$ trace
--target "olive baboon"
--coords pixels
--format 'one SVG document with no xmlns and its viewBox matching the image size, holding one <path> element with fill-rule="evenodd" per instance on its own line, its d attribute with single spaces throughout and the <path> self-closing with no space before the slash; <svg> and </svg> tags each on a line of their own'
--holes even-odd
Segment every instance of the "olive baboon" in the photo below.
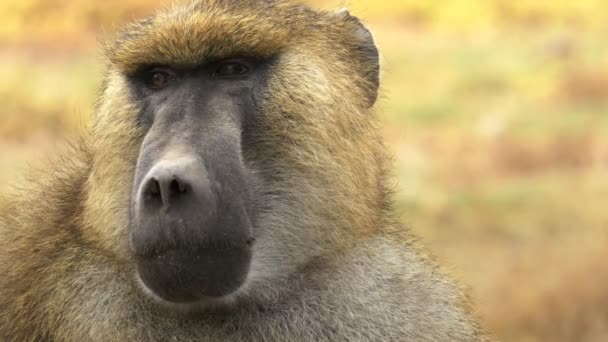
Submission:
<svg viewBox="0 0 608 342">
<path fill-rule="evenodd" d="M 278 0 L 203 0 L 170 9 L 126 27 L 114 42 L 106 45 L 107 69 L 103 90 L 91 129 L 77 144 L 5 209 L 0 221 L 0 337 L 10 341 L 477 341 L 484 339 L 459 288 L 438 272 L 434 263 L 418 250 L 411 235 L 391 218 L 391 194 L 386 185 L 388 158 L 380 138 L 372 108 L 376 100 L 379 83 L 379 57 L 370 31 L 346 11 L 324 12 Z"/>
</svg>

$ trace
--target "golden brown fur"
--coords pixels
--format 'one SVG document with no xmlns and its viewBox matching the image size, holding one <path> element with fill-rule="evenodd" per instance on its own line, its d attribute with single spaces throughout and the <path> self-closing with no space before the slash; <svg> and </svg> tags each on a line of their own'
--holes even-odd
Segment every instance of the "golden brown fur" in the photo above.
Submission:
<svg viewBox="0 0 608 342">
<path fill-rule="evenodd" d="M 0 221 L 0 338 L 12 341 L 153 341 L 477 341 L 483 339 L 461 290 L 438 272 L 436 266 L 416 248 L 411 235 L 391 218 L 391 193 L 386 189 L 389 160 L 378 131 L 376 119 L 366 100 L 373 85 L 364 77 L 371 67 L 353 49 L 358 22 L 348 15 L 313 11 L 287 2 L 241 0 L 207 0 L 179 6 L 128 27 L 114 43 L 107 44 L 108 69 L 94 124 L 81 141 L 10 203 Z M 263 56 L 280 55 L 280 62 L 273 68 L 265 100 L 260 105 L 264 113 L 250 139 L 253 149 L 243 152 L 262 178 L 273 181 L 255 189 L 263 224 L 254 255 L 250 280 L 227 307 L 213 311 L 168 313 L 141 292 L 133 276 L 133 263 L 128 252 L 129 199 L 139 147 L 146 132 L 137 121 L 138 107 L 129 94 L 124 74 L 132 72 L 141 64 L 194 65 L 202 61 L 244 54 Z"/>
</svg>

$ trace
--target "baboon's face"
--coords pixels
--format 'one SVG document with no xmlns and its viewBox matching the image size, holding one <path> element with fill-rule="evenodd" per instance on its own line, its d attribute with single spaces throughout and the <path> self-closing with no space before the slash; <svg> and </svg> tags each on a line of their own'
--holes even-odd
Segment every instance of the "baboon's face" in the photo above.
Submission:
<svg viewBox="0 0 608 342">
<path fill-rule="evenodd" d="M 152 293 L 170 302 L 187 302 L 198 301 L 207 297 L 223 297 L 237 290 L 243 283 L 248 273 L 255 239 L 252 228 L 254 216 L 251 194 L 252 172 L 244 163 L 241 133 L 255 112 L 255 94 L 262 90 L 269 61 L 252 58 L 229 58 L 185 68 L 177 68 L 167 65 L 145 67 L 129 77 L 132 91 L 142 105 L 141 120 L 148 130 L 140 150 L 132 196 L 132 224 L 130 238 L 132 252 L 136 258 L 138 275 L 141 281 Z"/>
<path fill-rule="evenodd" d="M 336 248 L 369 229 L 376 214 L 372 206 L 382 204 L 378 183 L 378 157 L 367 109 L 375 102 L 378 83 L 378 54 L 369 31 L 347 12 L 323 13 L 277 1 L 209 0 L 178 8 L 130 26 L 109 50 L 110 70 L 96 127 L 105 160 L 100 157 L 96 169 L 101 180 L 117 170 L 133 170 L 124 163 L 136 165 L 130 193 L 129 258 L 135 260 L 137 279 L 147 293 L 174 309 L 209 304 L 237 303 L 241 300 L 272 300 L 283 283 L 311 259 Z M 100 181 L 110 194 L 122 193 L 126 179 L 116 184 Z M 119 227 L 115 233 L 106 234 L 108 241 L 124 241 Z"/>
</svg>

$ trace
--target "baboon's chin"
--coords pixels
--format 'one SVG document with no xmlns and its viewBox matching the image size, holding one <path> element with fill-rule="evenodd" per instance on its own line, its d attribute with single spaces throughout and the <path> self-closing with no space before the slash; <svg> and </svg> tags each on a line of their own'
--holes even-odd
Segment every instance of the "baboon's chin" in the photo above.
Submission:
<svg viewBox="0 0 608 342">
<path fill-rule="evenodd" d="M 248 246 L 239 248 L 234 247 L 221 249 L 207 248 L 201 248 L 190 251 L 186 250 L 171 250 L 155 256 L 136 258 L 137 274 L 138 279 L 146 292 L 154 298 L 163 302 L 180 306 L 207 302 L 212 303 L 220 302 L 237 292 L 243 285 L 249 272 L 251 257 L 251 250 Z"/>
<path fill-rule="evenodd" d="M 135 277 L 140 289 L 145 297 L 147 297 L 159 311 L 171 316 L 176 315 L 180 317 L 188 317 L 210 312 L 225 312 L 234 310 L 237 306 L 238 298 L 242 297 L 247 285 L 243 285 L 233 292 L 222 297 L 202 297 L 195 301 L 189 302 L 176 302 L 168 301 L 160 296 L 149 288 L 141 279 L 140 275 L 136 273 Z"/>
</svg>

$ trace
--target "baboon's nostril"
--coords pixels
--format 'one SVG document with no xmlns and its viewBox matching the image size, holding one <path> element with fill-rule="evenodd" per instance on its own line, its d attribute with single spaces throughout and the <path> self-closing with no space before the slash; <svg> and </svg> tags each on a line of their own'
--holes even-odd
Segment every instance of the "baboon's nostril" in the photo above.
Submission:
<svg viewBox="0 0 608 342">
<path fill-rule="evenodd" d="M 206 177 L 205 171 L 203 165 L 194 165 L 189 161 L 186 162 L 178 161 L 176 162 L 161 162 L 153 168 L 147 176 L 141 194 L 147 208 L 155 210 L 162 206 L 166 207 L 175 206 L 184 206 L 190 201 L 196 200 L 200 194 L 205 192 L 205 184 L 200 180 Z"/>
<path fill-rule="evenodd" d="M 156 199 L 161 200 L 161 190 L 160 185 L 157 179 L 155 178 L 150 178 L 146 185 L 146 187 L 144 190 L 144 195 L 146 199 L 150 200 L 154 200 Z"/>
<path fill-rule="evenodd" d="M 162 206 L 164 202 L 162 185 L 160 181 L 155 177 L 151 177 L 146 181 L 144 183 L 144 187 L 142 190 L 142 199 L 144 200 L 145 206 L 153 208 L 158 208 Z"/>
<path fill-rule="evenodd" d="M 180 180 L 175 177 L 174 178 L 171 182 L 169 187 L 170 195 L 173 196 L 187 192 L 187 188 L 188 188 L 187 184 Z"/>
</svg>

